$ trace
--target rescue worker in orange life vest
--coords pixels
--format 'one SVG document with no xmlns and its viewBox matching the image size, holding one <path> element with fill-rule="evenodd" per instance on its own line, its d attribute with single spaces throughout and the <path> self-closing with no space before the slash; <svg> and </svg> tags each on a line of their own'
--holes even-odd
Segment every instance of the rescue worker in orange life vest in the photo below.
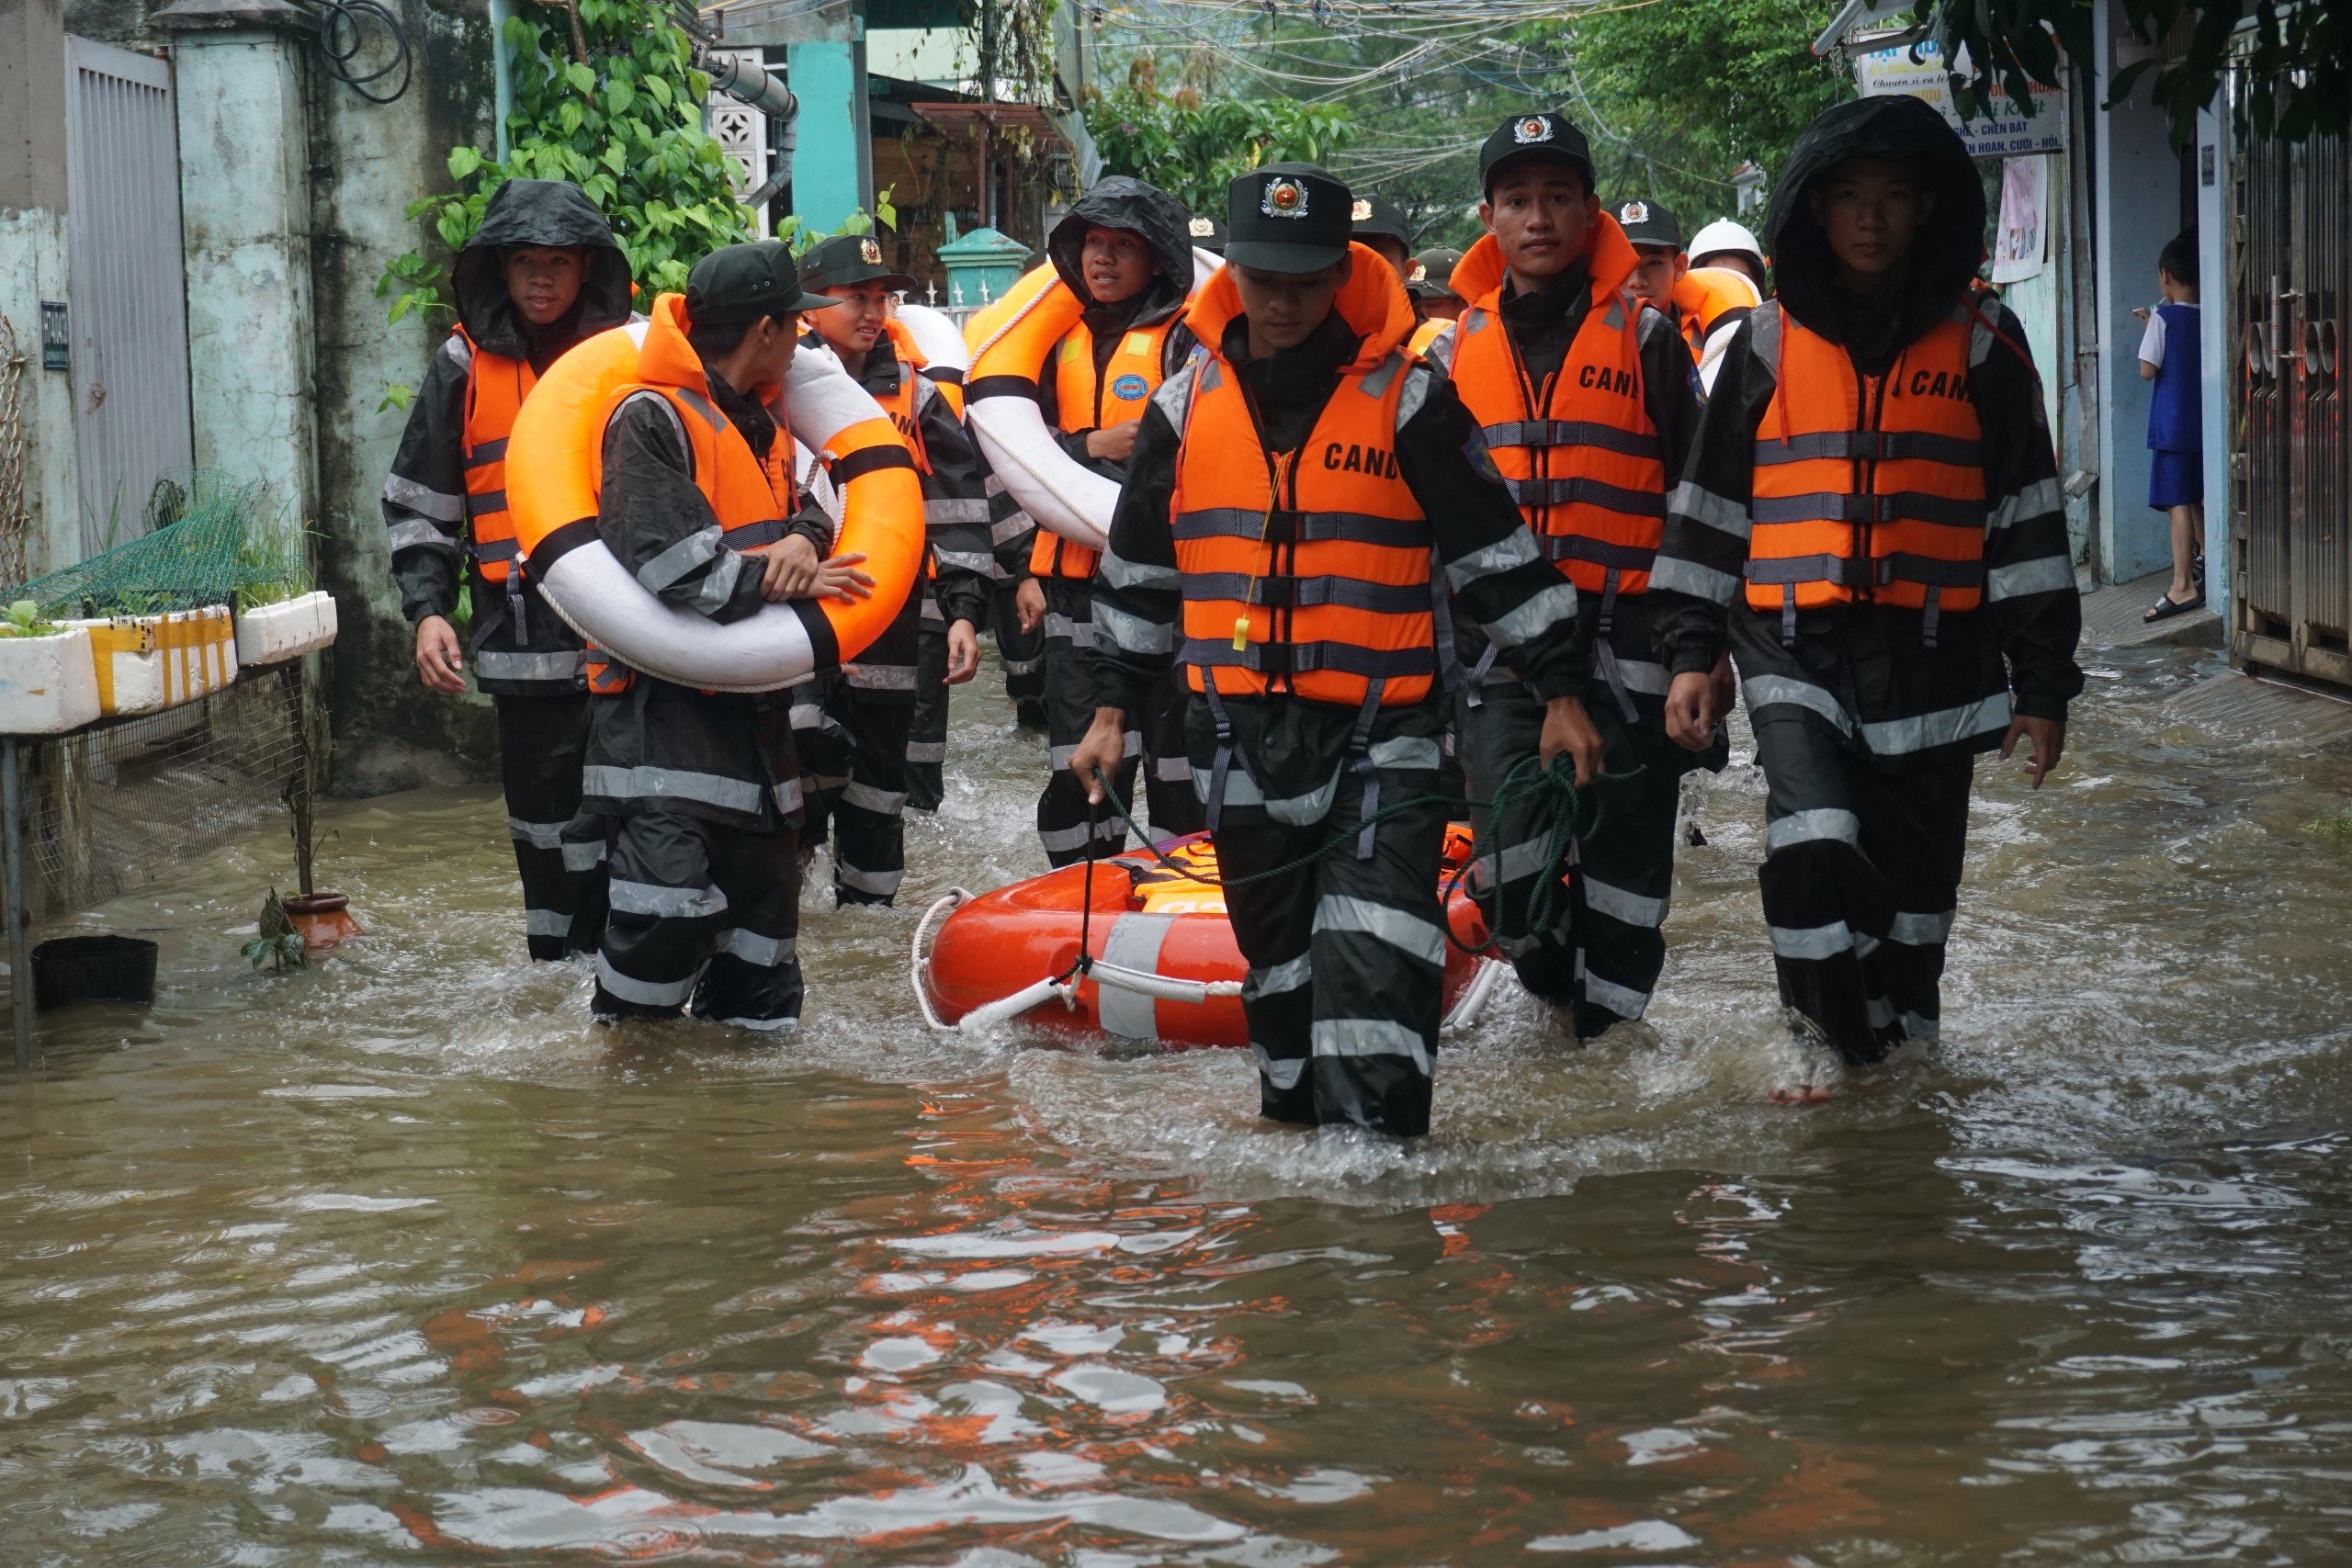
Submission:
<svg viewBox="0 0 2352 1568">
<path fill-rule="evenodd" d="M 769 1033 L 796 1028 L 803 994 L 796 945 L 800 874 L 796 840 L 802 798 L 785 694 L 705 693 L 597 658 L 591 665 L 592 718 L 578 836 L 610 830 L 609 910 L 591 1010 L 599 1020 L 675 1016 L 690 1000 L 697 1015 Z M 639 355 L 637 384 L 616 401 L 604 430 L 596 532 L 620 565 L 667 604 L 730 624 L 775 601 L 871 594 L 858 555 L 825 558 L 833 532 L 828 517 L 795 494 L 787 442 L 760 400 L 784 384 L 807 310 L 841 308 L 827 296 L 804 294 L 785 247 L 769 243 L 726 246 L 695 265 L 684 295 L 657 299 Z M 910 463 L 901 446 L 876 455 Z"/>
<path fill-rule="evenodd" d="M 1769 293 L 1768 265 L 1760 244 L 1747 229 L 1733 220 L 1718 219 L 1702 227 L 1690 242 L 1690 250 L 1693 267 L 1736 269 L 1747 275 L 1761 295 Z"/>
<path fill-rule="evenodd" d="M 1291 1122 L 1350 1122 L 1400 1135 L 1428 1131 L 1447 936 L 1435 888 L 1449 808 L 1437 795 L 1448 713 L 1435 649 L 1440 567 L 1462 613 L 1505 649 L 1540 703 L 1543 756 L 1567 755 L 1589 782 L 1601 747 L 1581 704 L 1590 668 L 1574 636 L 1574 591 L 1549 568 L 1482 450 L 1473 421 L 1442 379 L 1402 351 L 1414 317 L 1395 271 L 1350 237 L 1348 187 L 1314 166 L 1281 164 L 1243 175 L 1230 188 L 1228 262 L 1189 308 L 1204 352 L 1162 387 L 1145 418 L 1097 579 L 1092 724 L 1070 764 L 1097 791 L 1116 772 L 1128 717 L 1177 661 L 1195 694 L 1186 726 L 1195 785 L 1207 809 L 1230 920 L 1249 969 L 1242 994 L 1267 1118 Z"/>
<path fill-rule="evenodd" d="M 1679 220 L 1661 204 L 1646 198 L 1620 203 L 1615 216 L 1640 259 L 1628 284 L 1630 293 L 1665 313 L 1679 329 L 1696 362 L 1702 398 L 1711 389 L 1724 352 L 1737 327 L 1761 298 L 1744 272 L 1692 268 L 1683 252 Z"/>
<path fill-rule="evenodd" d="M 922 359 L 910 332 L 890 318 L 897 293 L 912 287 L 912 278 L 884 266 L 880 243 L 871 235 L 846 234 L 818 243 L 799 261 L 800 286 L 841 304 L 810 313 L 809 344 L 822 343 L 892 418 L 923 474 L 927 568 L 889 631 L 854 660 L 793 688 L 792 717 L 804 781 L 803 856 L 831 834 L 836 905 L 892 902 L 903 876 L 903 810 L 909 803 L 935 810 L 941 799 L 948 684 L 971 680 L 978 664 L 977 626 L 986 613 L 992 561 L 983 464 L 952 402 L 961 390 L 944 389 L 917 369 Z"/>
<path fill-rule="evenodd" d="M 1441 247 L 1414 255 L 1405 274 L 1406 287 L 1414 302 L 1419 322 L 1408 344 L 1409 352 L 1422 356 L 1458 316 L 1465 302 L 1450 288 L 1451 273 L 1463 258 L 1461 251 Z"/>
<path fill-rule="evenodd" d="M 510 427 L 537 376 L 576 342 L 629 319 L 629 268 L 604 218 L 576 186 L 562 181 L 509 180 L 492 195 L 481 228 L 457 257 L 451 281 L 460 321 L 435 354 L 410 412 L 381 498 L 392 572 L 414 633 L 414 660 L 423 686 L 451 696 L 464 694 L 467 658 L 496 713 L 508 825 L 521 879 L 528 952 L 548 961 L 595 948 L 604 916 L 601 844 L 566 850 L 560 836 L 580 805 L 582 757 L 589 722 L 582 639 L 545 604 L 518 558 L 505 502 L 503 457 Z M 453 625 L 462 585 L 470 590 L 471 623 L 465 649 Z"/>
<path fill-rule="evenodd" d="M 1187 358 L 1193 340 L 1181 320 L 1193 273 L 1189 218 L 1171 197 L 1139 180 L 1112 175 L 1089 191 L 1051 231 L 1046 249 L 1062 280 L 1086 305 L 1082 321 L 1050 355 L 1037 390 L 1046 422 L 1071 458 L 1115 480 L 1123 477 L 1148 396 Z M 1125 842 L 1126 826 L 1113 813 L 1091 823 L 1087 797 L 1066 767 L 1092 715 L 1084 653 L 1093 637 L 1091 605 L 1096 553 L 1042 529 L 1010 543 L 1013 566 L 1027 570 L 1016 598 L 1022 626 L 1045 629 L 1045 697 L 1052 768 L 1035 810 L 1040 841 L 1055 866 L 1118 852 Z M 1202 821 L 1183 747 L 1184 694 L 1171 674 L 1134 711 L 1120 794 L 1133 811 L 1133 778 L 1140 767 L 1153 835 L 1161 838 L 1198 830 Z"/>
<path fill-rule="evenodd" d="M 1779 1097 L 1802 1100 L 1833 1093 L 1845 1064 L 1871 1063 L 1903 1042 L 1939 1038 L 1939 981 L 1962 873 L 1974 757 L 2027 743 L 2035 786 L 2061 761 L 2068 705 L 2084 683 L 2074 657 L 2081 618 L 2051 438 L 2023 330 L 2005 307 L 1973 291 L 1986 210 L 1976 168 L 1956 133 L 1919 99 L 1890 96 L 1833 107 L 1799 139 L 1775 196 L 1770 231 L 1780 297 L 1756 310 L 1732 344 L 1671 507 L 1651 594 L 1672 671 L 1668 722 L 1684 746 L 1710 745 L 1723 716 L 1709 672 L 1727 642 L 1738 665 L 1767 787 L 1762 905 L 1795 1046 Z"/>
<path fill-rule="evenodd" d="M 1598 812 L 1598 826 L 1559 859 L 1548 853 L 1552 823 L 1536 799 L 1498 814 L 1473 808 L 1480 852 L 1472 881 L 1522 983 L 1583 1041 L 1645 1014 L 1663 964 L 1681 780 L 1695 760 L 1666 740 L 1663 709 L 1668 674 L 1653 638 L 1645 590 L 1673 474 L 1689 445 L 1698 412 L 1689 352 L 1670 322 L 1624 292 L 1639 258 L 1617 222 L 1591 196 L 1592 161 L 1583 133 L 1559 115 L 1526 112 L 1498 127 L 1481 148 L 1486 234 L 1454 270 L 1452 286 L 1471 303 L 1429 356 L 1451 376 L 1545 554 L 1576 597 L 1580 634 L 1597 666 L 1589 708 L 1604 742 L 1607 774 L 1584 809 Z M 1544 705 L 1506 649 L 1460 626 L 1460 747 L 1472 799 L 1492 799 L 1510 772 L 1539 749 Z"/>
</svg>

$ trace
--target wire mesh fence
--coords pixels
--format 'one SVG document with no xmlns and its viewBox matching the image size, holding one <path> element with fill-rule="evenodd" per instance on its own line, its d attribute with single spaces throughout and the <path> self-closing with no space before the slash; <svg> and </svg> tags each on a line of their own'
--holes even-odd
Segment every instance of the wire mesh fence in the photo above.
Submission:
<svg viewBox="0 0 2352 1568">
<path fill-rule="evenodd" d="M 148 885 L 203 850 L 233 836 L 288 822 L 289 794 L 308 787 L 316 750 L 304 743 L 311 713 L 301 660 L 252 673 L 236 684 L 180 707 L 26 747 L 26 842 L 31 869 L 27 898 L 34 914 L 86 907 Z"/>
</svg>

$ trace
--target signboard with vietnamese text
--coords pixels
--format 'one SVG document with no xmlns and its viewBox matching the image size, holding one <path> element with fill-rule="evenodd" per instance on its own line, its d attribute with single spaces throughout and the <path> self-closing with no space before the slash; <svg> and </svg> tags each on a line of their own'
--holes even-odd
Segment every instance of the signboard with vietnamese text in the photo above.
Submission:
<svg viewBox="0 0 2352 1568">
<path fill-rule="evenodd" d="M 2064 97 L 2058 90 L 2036 85 L 2032 93 L 2034 110 L 2030 115 L 2020 114 L 2005 91 L 1996 91 L 1994 102 L 1998 114 L 1989 118 L 1963 120 L 1955 111 L 1942 56 L 1931 39 L 1857 55 L 1855 65 L 1860 94 L 1866 97 L 1900 93 L 1922 98 L 1943 114 L 1960 133 L 1973 157 L 2012 157 L 2064 151 Z"/>
</svg>

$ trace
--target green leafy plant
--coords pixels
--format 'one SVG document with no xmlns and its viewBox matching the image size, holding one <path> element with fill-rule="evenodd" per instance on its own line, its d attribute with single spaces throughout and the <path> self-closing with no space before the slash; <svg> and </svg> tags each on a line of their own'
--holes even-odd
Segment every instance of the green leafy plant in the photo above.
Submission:
<svg viewBox="0 0 2352 1568">
<path fill-rule="evenodd" d="M 23 599 L 10 602 L 4 615 L 0 615 L 0 637 L 12 638 L 41 637 L 56 635 L 61 629 L 55 623 L 43 617 L 40 604 L 35 600 Z"/>
<path fill-rule="evenodd" d="M 301 529 L 290 533 L 270 532 L 247 535 L 240 543 L 237 558 L 238 603 L 242 608 L 250 609 L 298 598 L 312 590 L 314 582 L 310 545 L 312 530 Z"/>
<path fill-rule="evenodd" d="M 277 891 L 272 887 L 258 916 L 255 937 L 243 943 L 240 951 L 257 974 L 266 966 L 270 973 L 278 974 L 307 966 L 307 945 L 287 913 Z"/>
<path fill-rule="evenodd" d="M 564 179 L 578 185 L 609 220 L 637 282 L 646 291 L 682 290 L 690 264 L 715 248 L 749 238 L 748 213 L 734 198 L 726 157 L 700 123 L 708 78 L 693 66 L 692 43 L 661 0 L 580 0 L 574 8 L 525 7 L 505 22 L 504 40 L 513 59 L 514 108 L 507 123 L 511 152 L 503 164 L 470 145 L 452 148 L 446 163 L 456 189 L 411 203 L 409 217 L 428 220 L 441 245 L 453 254 L 478 231 L 490 197 L 510 177 Z M 376 284 L 393 324 L 412 314 L 454 318 L 444 266 L 417 249 L 392 259 Z M 405 407 L 413 390 L 393 385 L 379 407 Z"/>
<path fill-rule="evenodd" d="M 2342 89 L 2352 74 L 2352 25 L 2334 0 L 2120 0 L 2123 27 L 2149 47 L 2148 55 L 2113 73 L 2104 107 L 2120 103 L 2146 76 L 2153 104 L 2168 116 L 2176 142 L 2191 142 L 2198 111 L 2213 107 L 2234 59 L 2242 65 L 2242 90 L 2230 96 L 2240 128 L 2291 141 L 2352 130 L 2352 96 Z M 1964 57 L 1979 65 L 1977 75 L 1952 79 L 1956 100 L 1970 113 L 2004 113 L 2001 99 L 2026 107 L 2032 85 L 2067 86 L 2070 74 L 2086 91 L 2079 63 L 2094 60 L 2107 40 L 2095 35 L 2094 7 L 2078 0 L 1918 0 L 1913 15 L 1938 42 L 1947 62 Z"/>
<path fill-rule="evenodd" d="M 1126 85 L 1085 105 L 1084 120 L 1102 159 L 1104 172 L 1138 177 L 1165 190 L 1194 212 L 1221 213 L 1231 180 L 1266 164 L 1289 161 L 1327 162 L 1354 139 L 1357 124 L 1343 107 L 1287 99 L 1208 96 L 1188 84 L 1165 94 L 1159 89 L 1156 62 L 1147 54 L 1131 62 Z"/>
</svg>

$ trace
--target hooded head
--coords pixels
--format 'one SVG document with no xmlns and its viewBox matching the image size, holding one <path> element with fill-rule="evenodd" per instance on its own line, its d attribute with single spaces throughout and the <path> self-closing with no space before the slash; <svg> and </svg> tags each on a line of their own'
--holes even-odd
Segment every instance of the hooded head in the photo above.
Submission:
<svg viewBox="0 0 2352 1568">
<path fill-rule="evenodd" d="M 1894 94 L 1838 104 L 1821 115 L 1796 141 L 1772 204 L 1768 232 L 1779 297 L 1798 322 L 1839 343 L 1849 343 L 1850 297 L 1838 288 L 1839 263 L 1815 208 L 1815 197 L 1841 165 L 1860 162 L 1905 164 L 1934 198 L 1933 208 L 1912 239 L 1894 300 L 1893 347 L 1913 341 L 1953 305 L 1983 260 L 1986 205 L 1978 172 L 1959 136 L 1935 109 L 1918 98 Z"/>
<path fill-rule="evenodd" d="M 480 230 L 460 253 L 453 267 L 452 287 L 461 323 L 471 341 L 485 352 L 518 358 L 530 357 L 530 337 L 557 336 L 559 347 L 625 322 L 630 315 L 630 269 L 605 220 L 579 187 L 563 180 L 514 179 L 505 182 L 490 197 Z M 584 253 L 582 286 L 573 310 L 551 327 L 530 333 L 510 298 L 505 275 L 506 253 L 521 247 L 580 247 Z"/>
<path fill-rule="evenodd" d="M 1130 326 L 1149 326 L 1174 315 L 1190 294 L 1193 270 L 1189 214 L 1173 197 L 1143 181 L 1114 175 L 1099 181 L 1054 228 L 1046 250 L 1062 280 L 1080 300 L 1093 304 L 1083 276 L 1083 255 L 1087 232 L 1091 227 L 1125 230 L 1141 237 L 1159 270 L 1134 299 L 1116 307 Z"/>
</svg>

